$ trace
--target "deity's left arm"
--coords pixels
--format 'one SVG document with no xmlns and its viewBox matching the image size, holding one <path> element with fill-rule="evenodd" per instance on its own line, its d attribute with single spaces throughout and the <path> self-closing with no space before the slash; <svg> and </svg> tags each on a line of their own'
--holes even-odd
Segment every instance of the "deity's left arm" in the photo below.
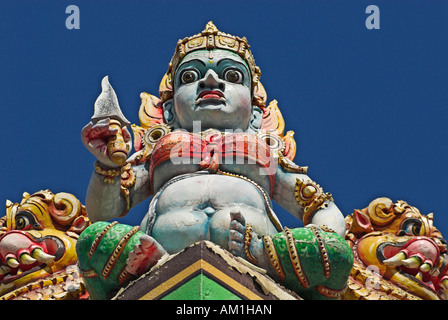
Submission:
<svg viewBox="0 0 448 320">
<path fill-rule="evenodd" d="M 276 172 L 275 187 L 273 196 L 273 200 L 289 212 L 303 221 L 305 226 L 309 224 L 313 224 L 319 226 L 325 225 L 333 230 L 339 235 L 344 236 L 345 230 L 345 221 L 343 215 L 334 202 L 331 194 L 325 193 L 321 187 L 310 178 L 307 174 L 288 171 L 281 166 L 278 166 Z"/>
</svg>

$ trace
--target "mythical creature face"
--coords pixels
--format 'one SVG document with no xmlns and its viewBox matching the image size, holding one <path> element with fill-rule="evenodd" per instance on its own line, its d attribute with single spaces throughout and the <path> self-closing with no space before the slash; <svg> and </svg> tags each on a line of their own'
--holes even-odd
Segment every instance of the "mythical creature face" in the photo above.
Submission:
<svg viewBox="0 0 448 320">
<path fill-rule="evenodd" d="M 441 234 L 433 225 L 433 215 L 422 215 L 419 210 L 403 201 L 398 201 L 394 203 L 388 198 L 378 198 L 370 203 L 369 207 L 362 210 L 355 210 L 353 215 L 347 217 L 348 231 L 346 238 L 353 250 L 355 258 L 355 266 L 361 266 L 365 269 L 374 270 L 381 278 L 404 290 L 405 292 L 422 299 L 448 299 L 448 263 L 446 254 L 447 250 L 446 243 Z"/>
<path fill-rule="evenodd" d="M 73 195 L 66 193 L 59 193 L 55 195 L 46 189 L 31 195 L 25 193 L 20 204 L 7 201 L 7 215 L 1 219 L 2 225 L 0 237 L 0 296 L 31 283 L 59 274 L 69 266 L 77 265 L 76 246 L 77 237 L 89 224 L 84 207 Z"/>
<path fill-rule="evenodd" d="M 226 50 L 215 49 L 213 50 L 199 50 L 186 55 L 181 62 L 175 73 L 174 80 L 174 89 L 173 102 L 174 113 L 180 128 L 193 131 L 193 121 L 200 121 L 200 129 L 205 130 L 211 128 L 223 130 L 228 129 L 239 129 L 244 130 L 248 128 L 252 112 L 251 83 L 251 73 L 245 61 L 238 55 Z"/>
</svg>

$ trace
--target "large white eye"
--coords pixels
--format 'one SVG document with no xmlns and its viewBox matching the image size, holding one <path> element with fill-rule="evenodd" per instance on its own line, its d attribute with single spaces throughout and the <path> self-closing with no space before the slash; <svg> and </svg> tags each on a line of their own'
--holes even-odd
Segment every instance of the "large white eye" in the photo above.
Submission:
<svg viewBox="0 0 448 320">
<path fill-rule="evenodd" d="M 35 217 L 30 213 L 26 211 L 21 211 L 16 215 L 15 220 L 15 229 L 22 230 L 37 229 L 41 229 L 41 228 L 40 224 L 36 221 Z"/>
<path fill-rule="evenodd" d="M 25 229 L 30 223 L 29 218 L 25 216 L 21 215 L 16 217 L 16 228 L 20 230 L 21 229 Z"/>
<path fill-rule="evenodd" d="M 182 83 L 191 83 L 198 80 L 198 73 L 194 70 L 187 70 L 183 71 L 180 78 Z"/>
<path fill-rule="evenodd" d="M 422 222 L 419 220 L 412 218 L 405 220 L 402 224 L 401 229 L 402 233 L 404 232 L 405 234 L 418 236 L 422 234 L 424 230 L 422 227 Z"/>
<path fill-rule="evenodd" d="M 224 72 L 224 80 L 234 83 L 242 83 L 243 81 L 243 76 L 241 72 L 235 69 L 230 69 Z"/>
</svg>

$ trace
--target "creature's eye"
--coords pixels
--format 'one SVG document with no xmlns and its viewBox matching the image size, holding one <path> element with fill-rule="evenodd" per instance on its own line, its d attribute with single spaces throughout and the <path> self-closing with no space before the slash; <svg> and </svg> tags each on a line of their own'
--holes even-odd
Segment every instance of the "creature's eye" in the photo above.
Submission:
<svg viewBox="0 0 448 320">
<path fill-rule="evenodd" d="M 199 77 L 197 72 L 194 70 L 186 70 L 184 71 L 183 71 L 180 78 L 182 83 L 191 83 L 198 80 Z"/>
<path fill-rule="evenodd" d="M 422 231 L 422 222 L 419 220 L 411 218 L 406 220 L 402 223 L 401 232 L 401 234 L 411 235 L 415 235 L 416 236 L 421 235 Z"/>
<path fill-rule="evenodd" d="M 234 83 L 242 83 L 243 81 L 243 76 L 241 72 L 235 69 L 230 69 L 224 72 L 224 80 Z"/>
<path fill-rule="evenodd" d="M 15 218 L 15 229 L 24 230 L 28 230 L 33 228 L 36 229 L 40 229 L 40 224 L 36 222 L 36 221 L 33 215 L 28 212 L 22 211 L 17 214 Z"/>
</svg>

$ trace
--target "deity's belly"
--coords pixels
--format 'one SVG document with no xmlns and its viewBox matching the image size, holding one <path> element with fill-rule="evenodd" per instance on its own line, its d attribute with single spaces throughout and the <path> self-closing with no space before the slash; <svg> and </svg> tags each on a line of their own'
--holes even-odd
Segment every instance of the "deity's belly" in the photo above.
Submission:
<svg viewBox="0 0 448 320">
<path fill-rule="evenodd" d="M 173 253 L 183 249 L 187 246 L 201 240 L 210 240 L 225 248 L 228 248 L 228 239 L 230 219 L 230 211 L 237 208 L 244 216 L 246 223 L 250 223 L 258 234 L 272 234 L 277 232 L 267 213 L 265 200 L 262 193 L 251 183 L 235 177 L 210 174 L 211 175 L 195 175 L 175 182 L 166 187 L 160 195 L 155 206 L 155 219 L 151 234 L 168 252 Z"/>
</svg>

